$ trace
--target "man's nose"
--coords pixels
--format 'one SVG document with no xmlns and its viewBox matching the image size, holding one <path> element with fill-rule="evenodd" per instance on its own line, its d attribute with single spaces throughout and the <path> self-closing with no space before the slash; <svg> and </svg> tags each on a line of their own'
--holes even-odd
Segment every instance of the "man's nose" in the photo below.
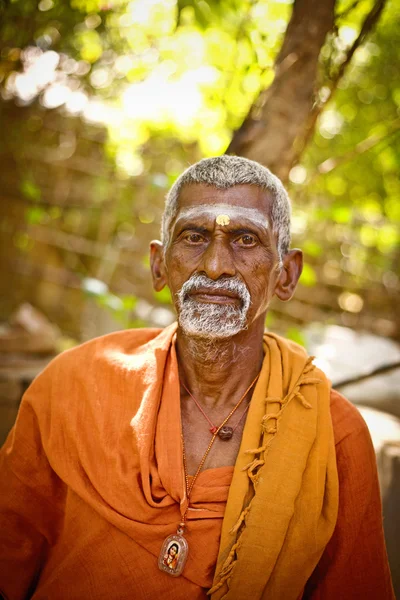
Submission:
<svg viewBox="0 0 400 600">
<path fill-rule="evenodd" d="M 203 269 L 206 275 L 212 280 L 216 280 L 222 276 L 234 276 L 236 273 L 236 269 L 232 252 L 232 248 L 227 240 L 219 239 L 212 239 L 203 256 Z"/>
</svg>

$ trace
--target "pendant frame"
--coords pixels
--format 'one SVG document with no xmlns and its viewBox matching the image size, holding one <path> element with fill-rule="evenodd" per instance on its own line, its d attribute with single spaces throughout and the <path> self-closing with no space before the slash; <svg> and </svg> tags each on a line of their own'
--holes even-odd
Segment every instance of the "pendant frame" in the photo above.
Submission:
<svg viewBox="0 0 400 600">
<path fill-rule="evenodd" d="M 163 571 L 173 577 L 177 577 L 181 575 L 185 566 L 188 554 L 188 542 L 182 535 L 174 534 L 167 537 L 164 541 L 158 559 L 158 566 L 161 571 Z M 170 566 L 167 562 L 170 556 L 170 550 L 174 545 L 178 547 L 178 551 L 172 559 L 170 559 Z M 171 567 L 172 561 L 174 562 L 173 567 Z"/>
</svg>

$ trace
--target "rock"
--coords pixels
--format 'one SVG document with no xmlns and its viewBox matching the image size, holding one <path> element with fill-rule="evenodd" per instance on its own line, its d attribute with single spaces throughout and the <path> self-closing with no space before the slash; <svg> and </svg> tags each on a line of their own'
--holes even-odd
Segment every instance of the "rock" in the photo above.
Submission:
<svg viewBox="0 0 400 600">
<path fill-rule="evenodd" d="M 362 377 L 381 367 L 395 365 L 400 362 L 400 346 L 391 339 L 381 337 L 365 332 L 358 332 L 345 327 L 335 326 L 325 326 L 314 324 L 304 329 L 303 334 L 306 341 L 307 350 L 317 358 L 313 362 L 322 369 L 332 381 L 332 385 L 342 393 L 352 402 L 387 412 L 400 418 L 400 368 L 394 368 L 382 374 L 374 376 L 364 380 L 345 385 L 340 385 L 343 381 Z"/>
<path fill-rule="evenodd" d="M 8 353 L 40 354 L 55 353 L 57 350 L 57 343 L 61 335 L 59 329 L 49 321 L 45 315 L 33 307 L 26 303 L 21 305 L 11 317 L 9 322 L 0 326 L 0 362 L 2 353 Z"/>
</svg>

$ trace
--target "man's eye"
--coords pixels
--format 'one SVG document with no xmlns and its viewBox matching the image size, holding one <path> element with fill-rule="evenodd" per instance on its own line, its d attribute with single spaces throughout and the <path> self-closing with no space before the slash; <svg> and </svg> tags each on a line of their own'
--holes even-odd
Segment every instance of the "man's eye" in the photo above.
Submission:
<svg viewBox="0 0 400 600">
<path fill-rule="evenodd" d="M 239 245 L 244 246 L 250 247 L 256 245 L 257 241 L 256 237 L 250 234 L 242 234 L 236 241 Z"/>
<path fill-rule="evenodd" d="M 190 243 L 193 244 L 198 244 L 202 242 L 203 242 L 204 239 L 203 236 L 197 233 L 189 233 L 185 235 L 184 239 Z"/>
</svg>

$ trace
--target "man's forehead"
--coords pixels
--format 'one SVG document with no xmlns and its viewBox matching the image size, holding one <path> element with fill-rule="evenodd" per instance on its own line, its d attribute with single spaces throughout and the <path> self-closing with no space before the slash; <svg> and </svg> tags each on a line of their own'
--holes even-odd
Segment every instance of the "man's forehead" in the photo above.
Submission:
<svg viewBox="0 0 400 600">
<path fill-rule="evenodd" d="M 215 220 L 219 225 L 226 220 L 226 225 L 231 221 L 238 221 L 242 220 L 251 221 L 265 228 L 269 227 L 268 219 L 265 213 L 256 208 L 250 208 L 239 206 L 233 206 L 230 204 L 218 203 L 220 204 L 203 204 L 187 207 L 183 207 L 178 210 L 177 221 L 184 219 L 210 219 Z M 223 218 L 227 216 L 227 220 Z"/>
<path fill-rule="evenodd" d="M 255 185 L 249 184 L 241 184 L 222 189 L 203 183 L 190 183 L 183 186 L 179 194 L 178 204 L 180 208 L 206 204 L 227 204 L 245 208 L 256 208 L 268 214 L 271 207 L 271 195 L 269 191 Z"/>
<path fill-rule="evenodd" d="M 201 210 L 205 217 L 207 208 L 209 216 L 217 216 L 215 213 L 224 209 L 230 209 L 229 218 L 253 218 L 259 221 L 261 219 L 263 226 L 267 223 L 270 217 L 271 203 L 271 196 L 268 191 L 258 186 L 247 184 L 236 185 L 225 189 L 222 189 L 209 185 L 199 183 L 195 184 L 184 185 L 179 195 L 178 204 L 178 212 L 177 217 L 179 218 L 185 214 L 193 216 L 196 214 L 201 215 Z M 197 207 L 198 211 L 194 210 L 190 213 L 187 209 L 196 209 Z"/>
</svg>

